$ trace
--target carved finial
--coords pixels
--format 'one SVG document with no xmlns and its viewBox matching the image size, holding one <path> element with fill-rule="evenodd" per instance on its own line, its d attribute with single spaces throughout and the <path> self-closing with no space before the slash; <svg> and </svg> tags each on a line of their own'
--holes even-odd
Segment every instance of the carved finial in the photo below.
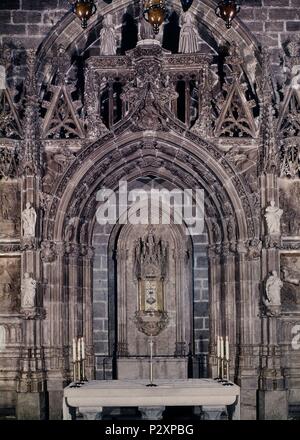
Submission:
<svg viewBox="0 0 300 440">
<path fill-rule="evenodd" d="M 300 54 L 300 41 L 299 37 L 294 36 L 289 42 L 287 45 L 287 47 L 288 53 L 290 57 L 298 57 Z"/>
</svg>

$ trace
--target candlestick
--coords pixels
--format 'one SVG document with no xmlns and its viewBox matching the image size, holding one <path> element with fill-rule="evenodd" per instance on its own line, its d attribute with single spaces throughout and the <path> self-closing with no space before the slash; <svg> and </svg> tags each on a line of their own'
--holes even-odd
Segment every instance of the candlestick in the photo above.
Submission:
<svg viewBox="0 0 300 440">
<path fill-rule="evenodd" d="M 81 338 L 78 338 L 77 341 L 77 360 L 80 361 L 81 359 Z"/>
<path fill-rule="evenodd" d="M 226 336 L 225 343 L 225 356 L 227 361 L 229 361 L 229 340 L 228 336 Z"/>
<path fill-rule="evenodd" d="M 76 362 L 76 340 L 77 339 L 73 338 L 73 362 Z"/>
<path fill-rule="evenodd" d="M 76 382 L 77 377 L 75 376 L 77 376 L 76 372 L 77 374 L 76 369 L 76 362 L 73 362 L 73 382 Z"/>
<path fill-rule="evenodd" d="M 152 364 L 153 360 L 153 341 L 151 336 L 150 343 L 150 383 L 153 384 L 153 362 Z"/>
<path fill-rule="evenodd" d="M 83 337 L 81 337 L 81 350 L 82 358 L 84 361 L 85 357 L 85 345 Z"/>
<path fill-rule="evenodd" d="M 224 359 L 224 341 L 223 337 L 220 337 L 220 355 L 221 359 Z"/>
<path fill-rule="evenodd" d="M 217 340 L 217 356 L 219 359 L 220 355 L 220 338 L 218 335 Z"/>
</svg>

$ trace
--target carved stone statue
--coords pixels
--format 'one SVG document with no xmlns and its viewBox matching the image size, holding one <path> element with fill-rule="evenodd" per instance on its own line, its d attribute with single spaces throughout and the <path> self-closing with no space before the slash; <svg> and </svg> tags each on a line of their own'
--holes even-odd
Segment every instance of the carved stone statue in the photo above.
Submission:
<svg viewBox="0 0 300 440">
<path fill-rule="evenodd" d="M 108 14 L 104 17 L 103 22 L 103 26 L 100 32 L 100 54 L 103 55 L 115 55 L 116 53 L 116 37 L 112 20 L 112 15 Z"/>
<path fill-rule="evenodd" d="M 280 235 L 280 220 L 283 213 L 283 210 L 275 206 L 275 201 L 271 200 L 270 204 L 271 205 L 266 208 L 265 217 L 268 228 L 268 234 L 271 235 Z"/>
<path fill-rule="evenodd" d="M 267 280 L 266 283 L 265 296 L 265 300 L 264 302 L 267 307 L 274 306 L 280 306 L 281 304 L 281 299 L 280 292 L 283 285 L 283 283 L 276 273 L 278 272 L 274 270 Z"/>
<path fill-rule="evenodd" d="M 24 238 L 30 238 L 35 236 L 35 231 L 37 216 L 35 210 L 28 201 L 26 204 L 26 209 L 22 211 L 22 216 L 23 234 Z"/>
<path fill-rule="evenodd" d="M 23 280 L 21 286 L 21 307 L 24 308 L 30 308 L 35 307 L 35 303 L 36 291 L 37 284 L 35 280 L 31 277 L 29 273 L 25 272 Z"/>
<path fill-rule="evenodd" d="M 198 51 L 198 39 L 199 41 L 198 33 L 192 15 L 189 11 L 181 15 L 181 26 L 179 42 L 179 50 L 178 48 L 179 53 L 194 53 Z"/>
</svg>

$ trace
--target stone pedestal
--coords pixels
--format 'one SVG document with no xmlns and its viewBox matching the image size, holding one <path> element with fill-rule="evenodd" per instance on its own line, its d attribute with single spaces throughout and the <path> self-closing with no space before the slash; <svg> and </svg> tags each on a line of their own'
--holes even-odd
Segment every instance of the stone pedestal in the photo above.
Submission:
<svg viewBox="0 0 300 440">
<path fill-rule="evenodd" d="M 160 407 L 154 406 L 150 406 L 148 407 L 138 407 L 138 408 L 141 413 L 143 421 L 144 420 L 160 420 L 162 419 L 162 415 L 165 409 L 165 407 L 163 406 L 158 406 Z"/>
<path fill-rule="evenodd" d="M 30 393 L 29 392 L 23 393 L 22 392 L 17 394 L 17 420 L 46 420 L 46 396 L 44 392 L 40 392 Z"/>
<path fill-rule="evenodd" d="M 287 393 L 285 390 L 276 391 L 258 391 L 258 402 L 259 420 L 287 420 L 288 416 L 288 408 Z"/>
<path fill-rule="evenodd" d="M 63 397 L 63 389 L 61 390 L 54 390 L 48 391 L 49 414 L 49 420 L 61 420 L 63 417 L 61 402 Z"/>
<path fill-rule="evenodd" d="M 202 420 L 221 420 L 221 417 L 223 413 L 226 419 L 227 418 L 226 413 L 227 415 L 226 408 L 226 407 L 219 406 L 221 407 L 213 406 L 202 406 L 202 411 L 201 416 Z"/>
<path fill-rule="evenodd" d="M 101 420 L 102 418 L 102 412 L 103 408 L 101 407 L 79 407 L 79 411 L 83 416 L 84 420 Z"/>
</svg>

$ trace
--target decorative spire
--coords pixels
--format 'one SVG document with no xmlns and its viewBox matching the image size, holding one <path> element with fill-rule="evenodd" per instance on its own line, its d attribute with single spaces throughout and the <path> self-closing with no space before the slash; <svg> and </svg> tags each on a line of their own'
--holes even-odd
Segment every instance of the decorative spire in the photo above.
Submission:
<svg viewBox="0 0 300 440">
<path fill-rule="evenodd" d="M 262 100 L 261 107 L 262 111 L 261 118 L 262 122 L 261 127 L 261 135 L 263 141 L 261 163 L 263 171 L 269 173 L 278 172 L 278 158 L 277 143 L 275 123 L 275 113 L 272 96 L 273 96 L 273 92 L 272 79 L 270 71 L 270 61 L 268 51 L 263 47 L 262 54 Z"/>
<path fill-rule="evenodd" d="M 23 159 L 22 164 L 23 173 L 26 170 L 35 174 L 37 173 L 40 167 L 41 161 L 38 143 L 37 140 L 39 137 L 39 123 L 40 111 L 39 100 L 37 94 L 37 87 L 35 69 L 35 51 L 31 49 L 27 51 L 27 75 L 25 83 L 25 128 L 24 132 L 25 134 Z"/>
</svg>

